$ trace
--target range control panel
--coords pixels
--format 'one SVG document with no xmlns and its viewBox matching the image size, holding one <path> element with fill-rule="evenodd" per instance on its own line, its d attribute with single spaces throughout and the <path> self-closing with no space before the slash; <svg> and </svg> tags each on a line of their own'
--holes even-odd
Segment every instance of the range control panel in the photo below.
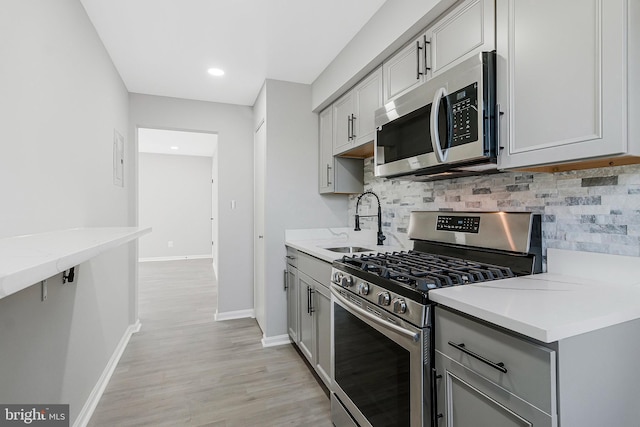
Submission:
<svg viewBox="0 0 640 427">
<path fill-rule="evenodd" d="M 436 230 L 443 231 L 449 231 L 471 233 L 478 233 L 480 222 L 480 216 L 445 216 L 439 215 L 437 219 Z"/>
</svg>

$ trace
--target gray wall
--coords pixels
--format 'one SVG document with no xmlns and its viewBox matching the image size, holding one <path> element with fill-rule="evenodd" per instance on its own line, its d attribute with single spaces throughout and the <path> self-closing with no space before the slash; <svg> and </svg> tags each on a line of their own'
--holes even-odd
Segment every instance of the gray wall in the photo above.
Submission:
<svg viewBox="0 0 640 427">
<path fill-rule="evenodd" d="M 345 226 L 348 200 L 344 195 L 318 195 L 318 115 L 311 112 L 311 86 L 268 79 L 255 105 L 254 127 L 265 117 L 267 129 L 267 150 L 265 196 L 265 271 L 266 323 L 265 338 L 286 334 L 286 295 L 283 290 L 283 279 L 282 272 L 285 267 L 284 229 L 296 229 L 334 227 Z"/>
<path fill-rule="evenodd" d="M 127 138 L 127 91 L 79 1 L 75 0 L 3 0 L 0 18 L 0 123 L 3 150 L 0 158 L 0 182 L 2 198 L 0 213 L 0 237 L 86 226 L 127 226 L 133 171 L 131 140 Z M 62 286 L 60 275 L 50 279 L 48 301 L 40 302 L 40 286 L 33 286 L 0 301 L 0 403 L 70 403 L 73 423 L 129 324 L 133 322 L 132 285 L 135 279 L 135 244 L 129 244 L 101 255 L 81 265 L 74 283 Z M 114 128 L 125 137 L 125 188 L 112 185 L 112 148 Z"/>
<path fill-rule="evenodd" d="M 367 159 L 365 169 L 365 188 L 375 191 L 381 198 L 383 217 L 383 229 L 405 240 L 410 210 L 448 210 L 531 211 L 543 214 L 543 242 L 545 253 L 547 247 L 594 252 L 640 256 L 640 165 L 633 165 L 557 173 L 510 172 L 494 175 L 462 178 L 425 183 L 410 182 L 397 179 L 388 180 L 373 177 L 373 159 Z M 355 197 L 350 197 L 349 220 L 353 224 L 355 211 Z M 362 227 L 370 229 L 376 226 L 368 221 Z M 366 208 L 370 201 L 363 199 Z"/>
<path fill-rule="evenodd" d="M 182 258 L 194 256 L 211 256 L 212 178 L 212 157 L 139 153 L 138 171 L 139 177 L 139 221 L 141 226 L 153 228 L 153 233 L 143 236 L 139 242 L 139 255 L 140 259 L 151 258 Z M 168 247 L 168 241 L 173 242 L 173 247 Z"/>
<path fill-rule="evenodd" d="M 224 313 L 253 308 L 253 267 L 252 263 L 253 243 L 253 147 L 252 108 L 250 107 L 136 94 L 129 94 L 129 139 L 135 141 L 138 127 L 213 132 L 218 134 L 218 176 L 213 178 L 218 181 L 218 241 L 219 245 L 218 264 L 218 313 Z M 236 208 L 232 209 L 231 200 L 236 200 Z M 137 220 L 137 212 L 133 212 L 133 219 Z"/>
</svg>

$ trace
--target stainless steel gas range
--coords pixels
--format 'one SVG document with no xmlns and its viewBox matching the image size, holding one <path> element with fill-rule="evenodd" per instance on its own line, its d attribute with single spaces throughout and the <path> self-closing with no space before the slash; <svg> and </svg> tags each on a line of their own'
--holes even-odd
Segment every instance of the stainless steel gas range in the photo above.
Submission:
<svg viewBox="0 0 640 427">
<path fill-rule="evenodd" d="M 435 411 L 435 375 L 433 371 L 433 304 L 429 299 L 429 292 L 434 289 L 500 279 L 541 272 L 541 216 L 531 213 L 418 211 L 410 214 L 409 236 L 414 242 L 414 250 L 373 255 L 347 256 L 334 262 L 331 277 L 332 309 L 332 391 L 331 400 L 332 420 L 335 426 L 415 427 L 436 426 L 438 417 Z"/>
</svg>

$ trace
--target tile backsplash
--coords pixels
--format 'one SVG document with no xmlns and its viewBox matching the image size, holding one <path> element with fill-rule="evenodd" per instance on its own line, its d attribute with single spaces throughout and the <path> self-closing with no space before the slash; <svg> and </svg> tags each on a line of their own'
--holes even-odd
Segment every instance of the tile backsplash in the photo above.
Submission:
<svg viewBox="0 0 640 427">
<path fill-rule="evenodd" d="M 395 179 L 375 178 L 373 171 L 373 158 L 365 160 L 364 176 L 365 190 L 373 190 L 381 199 L 384 232 L 404 243 L 408 242 L 407 230 L 410 212 L 414 210 L 497 211 L 530 211 L 542 214 L 543 248 L 545 253 L 547 247 L 593 252 L 640 256 L 640 165 L 633 165 L 554 173 L 508 172 L 491 175 L 459 178 L 424 183 Z M 361 214 L 375 213 L 377 206 L 373 197 L 362 198 L 359 210 Z M 357 196 L 350 196 L 349 207 L 349 225 L 353 226 Z M 361 220 L 361 228 L 376 229 L 375 217 Z"/>
</svg>

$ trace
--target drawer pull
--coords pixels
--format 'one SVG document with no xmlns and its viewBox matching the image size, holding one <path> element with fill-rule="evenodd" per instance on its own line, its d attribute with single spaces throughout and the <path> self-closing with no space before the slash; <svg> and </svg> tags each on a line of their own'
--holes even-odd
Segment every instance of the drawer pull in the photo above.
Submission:
<svg viewBox="0 0 640 427">
<path fill-rule="evenodd" d="M 490 366 L 495 369 L 507 374 L 507 369 L 505 368 L 504 363 L 500 362 L 496 363 L 467 349 L 464 343 L 457 344 L 450 341 L 449 340 L 448 344 L 468 355 Z"/>
</svg>

